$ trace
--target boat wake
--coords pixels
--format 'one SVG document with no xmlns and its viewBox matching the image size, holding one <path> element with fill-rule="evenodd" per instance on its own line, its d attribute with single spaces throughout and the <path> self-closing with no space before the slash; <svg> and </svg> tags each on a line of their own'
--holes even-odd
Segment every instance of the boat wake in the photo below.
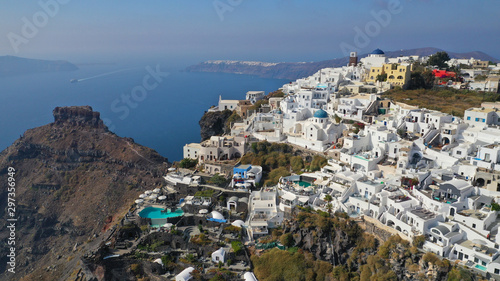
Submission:
<svg viewBox="0 0 500 281">
<path fill-rule="evenodd" d="M 78 79 L 74 79 L 70 80 L 71 83 L 75 83 L 89 80 L 98 78 L 107 76 L 121 72 L 122 72 L 134 69 L 135 68 L 126 68 L 128 69 L 123 69 L 114 71 L 101 74 L 98 75 L 85 78 Z"/>
</svg>

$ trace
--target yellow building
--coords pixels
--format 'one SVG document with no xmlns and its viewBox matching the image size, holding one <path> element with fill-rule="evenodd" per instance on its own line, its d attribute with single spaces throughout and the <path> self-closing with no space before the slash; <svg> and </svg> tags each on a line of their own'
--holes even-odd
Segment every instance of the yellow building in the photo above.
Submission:
<svg viewBox="0 0 500 281">
<path fill-rule="evenodd" d="M 387 81 L 393 86 L 397 86 L 405 88 L 410 80 L 411 76 L 411 70 L 412 68 L 410 64 L 398 64 L 385 64 L 381 67 L 372 67 L 369 72 L 366 78 L 366 82 L 371 82 L 375 83 L 378 75 L 387 74 Z"/>
</svg>

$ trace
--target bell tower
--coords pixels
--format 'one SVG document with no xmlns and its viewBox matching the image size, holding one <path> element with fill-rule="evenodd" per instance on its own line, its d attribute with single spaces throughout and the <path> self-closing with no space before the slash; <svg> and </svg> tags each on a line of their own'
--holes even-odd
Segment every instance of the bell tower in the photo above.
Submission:
<svg viewBox="0 0 500 281">
<path fill-rule="evenodd" d="M 349 59 L 349 63 L 348 66 L 357 66 L 358 61 L 357 52 L 351 52 L 350 55 Z"/>
</svg>

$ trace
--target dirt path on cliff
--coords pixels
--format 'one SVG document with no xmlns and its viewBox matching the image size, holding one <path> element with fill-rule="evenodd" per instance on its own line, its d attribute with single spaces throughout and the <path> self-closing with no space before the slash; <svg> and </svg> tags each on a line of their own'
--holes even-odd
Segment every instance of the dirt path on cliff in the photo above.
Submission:
<svg viewBox="0 0 500 281">
<path fill-rule="evenodd" d="M 133 152 L 142 158 L 150 163 L 154 164 L 154 162 L 148 159 L 142 155 L 136 150 L 133 147 L 127 140 L 126 142 L 127 144 Z"/>
</svg>

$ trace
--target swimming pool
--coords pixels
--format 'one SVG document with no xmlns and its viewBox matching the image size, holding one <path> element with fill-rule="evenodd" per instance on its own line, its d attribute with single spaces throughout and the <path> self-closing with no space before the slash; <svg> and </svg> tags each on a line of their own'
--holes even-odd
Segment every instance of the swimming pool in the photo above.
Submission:
<svg viewBox="0 0 500 281">
<path fill-rule="evenodd" d="M 158 219 L 174 217 L 182 216 L 184 213 L 182 209 L 178 209 L 173 212 L 169 211 L 167 212 L 162 212 L 163 208 L 152 207 L 148 207 L 139 212 L 139 216 L 145 218 Z"/>
<path fill-rule="evenodd" d="M 311 183 L 310 183 L 303 181 L 296 181 L 295 184 L 296 182 L 299 186 L 303 187 L 307 187 L 311 186 Z"/>
<path fill-rule="evenodd" d="M 167 219 L 170 218 L 182 216 L 185 212 L 181 209 L 178 209 L 173 212 L 170 211 L 166 212 L 162 212 L 163 208 L 151 207 L 147 207 L 139 212 L 139 216 L 143 218 L 150 218 L 151 220 L 151 224 L 154 225 L 163 225 L 167 223 Z"/>
<path fill-rule="evenodd" d="M 488 269 L 486 267 L 478 264 L 477 265 L 476 263 L 475 268 L 477 268 L 483 271 L 486 271 Z"/>
</svg>

